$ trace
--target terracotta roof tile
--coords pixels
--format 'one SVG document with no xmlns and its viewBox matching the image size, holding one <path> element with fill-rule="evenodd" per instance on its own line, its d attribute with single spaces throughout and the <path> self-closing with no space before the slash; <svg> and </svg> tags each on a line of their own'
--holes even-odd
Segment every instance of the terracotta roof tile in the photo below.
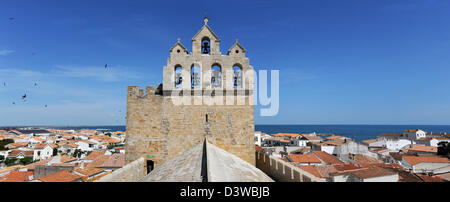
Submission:
<svg viewBox="0 0 450 202">
<path fill-rule="evenodd" d="M 30 181 L 30 177 L 31 177 L 35 174 L 31 171 L 12 171 L 7 174 L 1 177 L 0 178 L 0 182 L 26 182 Z"/>
<path fill-rule="evenodd" d="M 439 148 L 431 146 L 419 145 L 414 145 L 413 147 L 408 149 L 408 151 L 415 151 L 426 152 L 437 153 L 437 149 Z"/>
<path fill-rule="evenodd" d="M 365 179 L 370 178 L 384 176 L 393 175 L 397 174 L 397 173 L 391 170 L 379 167 L 370 167 L 370 168 L 352 171 L 349 172 L 361 179 Z"/>
<path fill-rule="evenodd" d="M 326 164 L 330 165 L 333 164 L 343 164 L 345 163 L 341 161 L 336 157 L 325 152 L 321 151 L 313 151 L 312 153 Z"/>
<path fill-rule="evenodd" d="M 289 137 L 294 138 L 299 136 L 301 134 L 289 133 L 279 133 L 272 136 L 279 137 Z"/>
<path fill-rule="evenodd" d="M 63 170 L 46 176 L 40 177 L 39 180 L 45 182 L 72 182 L 78 180 L 79 180 L 83 177 L 79 175 L 71 172 L 68 170 Z"/>
<path fill-rule="evenodd" d="M 450 161 L 448 158 L 436 156 L 408 156 L 407 155 L 403 156 L 403 158 L 407 163 L 411 165 L 415 165 L 421 163 L 450 163 Z"/>
<path fill-rule="evenodd" d="M 91 167 L 86 167 L 88 168 L 76 168 L 75 171 L 81 174 L 85 175 L 90 176 L 100 173 L 104 171 L 104 169 Z"/>
<path fill-rule="evenodd" d="M 321 161 L 316 157 L 312 154 L 289 154 L 288 156 L 293 162 L 298 163 L 321 163 Z"/>
</svg>

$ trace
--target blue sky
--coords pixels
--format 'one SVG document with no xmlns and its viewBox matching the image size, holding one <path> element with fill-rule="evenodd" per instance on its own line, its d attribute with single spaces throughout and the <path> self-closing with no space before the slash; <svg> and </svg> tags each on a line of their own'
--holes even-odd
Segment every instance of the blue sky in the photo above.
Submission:
<svg viewBox="0 0 450 202">
<path fill-rule="evenodd" d="M 221 39 L 221 49 L 224 54 L 233 44 L 236 37 L 245 48 L 251 64 L 257 69 L 280 70 L 280 113 L 273 117 L 258 117 L 260 106 L 255 107 L 255 124 L 450 124 L 450 0 L 362 0 L 242 1 L 141 1 L 98 0 L 94 1 L 72 0 L 0 0 L 0 125 L 125 125 L 126 89 L 128 85 L 155 85 L 162 81 L 162 69 L 169 55 L 169 50 L 179 39 L 191 51 L 190 39 L 202 27 L 205 14 L 211 18 L 209 25 Z M 20 98 L 26 92 L 28 96 L 27 102 L 21 102 Z M 102 67 L 107 63 L 109 67 L 108 72 Z"/>
</svg>

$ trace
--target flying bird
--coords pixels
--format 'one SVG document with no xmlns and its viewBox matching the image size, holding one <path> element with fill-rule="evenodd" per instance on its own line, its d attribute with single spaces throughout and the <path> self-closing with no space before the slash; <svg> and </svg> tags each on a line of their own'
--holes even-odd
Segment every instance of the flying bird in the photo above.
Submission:
<svg viewBox="0 0 450 202">
<path fill-rule="evenodd" d="M 5 85 L 3 86 L 6 86 L 6 82 L 2 83 Z"/>
<path fill-rule="evenodd" d="M 22 99 L 25 99 L 27 96 L 25 93 L 22 97 Z"/>
<path fill-rule="evenodd" d="M 9 20 L 12 21 L 15 19 L 12 17 L 10 17 Z"/>
<path fill-rule="evenodd" d="M 15 105 L 15 102 L 11 103 L 14 105 Z"/>
<path fill-rule="evenodd" d="M 34 86 L 37 86 L 39 84 L 35 83 L 34 82 Z"/>
<path fill-rule="evenodd" d="M 105 64 L 105 70 L 107 68 L 108 64 Z"/>
<path fill-rule="evenodd" d="M 47 108 L 47 105 L 44 106 Z"/>
</svg>

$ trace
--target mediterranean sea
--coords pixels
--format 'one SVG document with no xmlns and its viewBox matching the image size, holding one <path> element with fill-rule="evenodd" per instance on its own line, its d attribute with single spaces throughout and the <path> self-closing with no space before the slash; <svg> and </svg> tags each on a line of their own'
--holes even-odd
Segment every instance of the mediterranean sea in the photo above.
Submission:
<svg viewBox="0 0 450 202">
<path fill-rule="evenodd" d="M 429 132 L 443 133 L 444 132 L 450 133 L 450 125 L 255 125 L 255 131 L 260 131 L 264 133 L 270 134 L 283 133 L 311 133 L 315 132 L 319 134 L 334 134 L 343 136 L 351 138 L 357 141 L 360 141 L 368 139 L 374 139 L 378 135 L 384 133 L 400 133 L 406 129 L 420 129 Z M 65 127 L 48 127 L 51 128 L 68 129 L 72 129 L 77 130 L 85 128 L 90 129 L 107 129 L 113 131 L 125 131 L 125 126 L 69 126 Z"/>
</svg>

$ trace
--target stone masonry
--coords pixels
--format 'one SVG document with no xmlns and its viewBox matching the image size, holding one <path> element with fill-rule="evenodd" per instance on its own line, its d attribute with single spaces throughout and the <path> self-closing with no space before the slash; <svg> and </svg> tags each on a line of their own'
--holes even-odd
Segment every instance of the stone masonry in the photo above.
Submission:
<svg viewBox="0 0 450 202">
<path fill-rule="evenodd" d="M 237 41 L 224 56 L 220 51 L 220 40 L 207 24 L 209 20 L 205 18 L 204 25 L 192 40 L 192 50 L 191 54 L 179 41 L 170 50 L 170 56 L 163 70 L 163 84 L 157 87 L 148 86 L 145 91 L 136 86 L 129 86 L 127 96 L 127 138 L 125 146 L 126 152 L 126 164 L 142 157 L 154 161 L 155 167 L 202 143 L 207 138 L 210 143 L 237 156 L 255 166 L 253 86 L 253 69 L 245 55 L 245 50 Z M 211 71 L 212 66 L 220 66 L 221 75 Z M 236 66 L 242 72 L 239 77 L 233 73 Z M 193 68 L 199 68 L 198 78 L 194 73 Z M 194 79 L 199 85 L 198 89 L 193 86 Z M 184 105 L 173 100 L 185 100 Z M 206 100 L 211 100 L 216 102 L 205 104 Z M 182 69 L 181 73 L 177 74 L 177 67 Z M 241 81 L 241 86 L 236 85 L 237 80 Z"/>
</svg>

